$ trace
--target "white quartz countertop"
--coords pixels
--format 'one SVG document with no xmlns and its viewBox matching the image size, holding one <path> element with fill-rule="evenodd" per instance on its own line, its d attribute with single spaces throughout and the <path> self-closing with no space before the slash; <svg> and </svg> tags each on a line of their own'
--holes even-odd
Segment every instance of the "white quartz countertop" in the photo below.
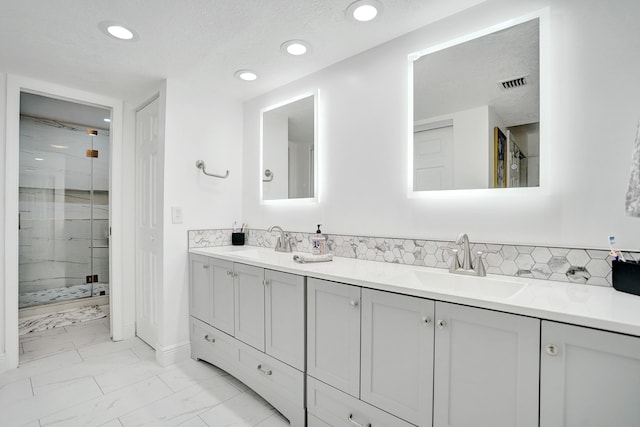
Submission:
<svg viewBox="0 0 640 427">
<path fill-rule="evenodd" d="M 301 264 L 292 260 L 295 253 L 279 253 L 272 249 L 249 246 L 223 246 L 190 249 L 190 253 L 208 256 L 226 260 L 315 278 L 448 302 L 478 307 L 640 336 L 640 296 L 618 292 L 614 288 L 496 275 L 489 275 L 483 278 L 451 274 L 448 270 L 336 257 L 331 262 Z"/>
</svg>

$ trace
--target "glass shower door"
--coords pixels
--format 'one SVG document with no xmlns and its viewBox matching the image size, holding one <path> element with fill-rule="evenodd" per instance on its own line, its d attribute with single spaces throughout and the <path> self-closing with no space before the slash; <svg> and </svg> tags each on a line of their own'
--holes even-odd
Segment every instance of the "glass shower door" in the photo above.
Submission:
<svg viewBox="0 0 640 427">
<path fill-rule="evenodd" d="M 108 141 L 108 136 L 92 135 L 83 127 L 48 120 L 20 117 L 20 160 L 19 203 L 20 214 L 19 235 L 19 304 L 20 308 L 93 296 L 95 283 L 108 282 L 108 177 L 108 169 L 98 162 L 95 153 L 102 154 L 95 146 L 101 143 L 96 141 L 99 137 Z M 93 186 L 99 182 L 99 190 Z M 104 155 L 108 158 L 108 147 Z"/>
</svg>

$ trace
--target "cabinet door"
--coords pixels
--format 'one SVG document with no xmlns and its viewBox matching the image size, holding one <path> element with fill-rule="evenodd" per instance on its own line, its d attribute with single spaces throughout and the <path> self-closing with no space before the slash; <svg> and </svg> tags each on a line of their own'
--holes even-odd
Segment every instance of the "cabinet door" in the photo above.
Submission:
<svg viewBox="0 0 640 427">
<path fill-rule="evenodd" d="M 233 269 L 233 263 L 229 261 L 220 260 L 212 258 L 210 264 L 212 279 L 212 292 L 211 325 L 231 335 L 234 335 L 234 292 Z"/>
<path fill-rule="evenodd" d="M 212 316 L 212 284 L 211 277 L 210 258 L 205 256 L 190 254 L 189 259 L 190 266 L 189 271 L 189 314 L 194 317 L 204 322 L 211 324 Z"/>
<path fill-rule="evenodd" d="M 264 304 L 265 300 L 264 283 L 264 269 L 242 264 L 234 264 L 235 313 L 235 337 L 261 351 L 265 351 L 264 314 Z"/>
<path fill-rule="evenodd" d="M 640 338 L 552 322 L 542 321 L 540 417 L 541 427 L 574 427 L 605 426 L 628 427 L 640 425 Z"/>
<path fill-rule="evenodd" d="M 362 344 L 361 399 L 416 425 L 430 425 L 432 418 L 433 381 L 434 311 L 435 301 L 367 289 L 362 289 Z"/>
<path fill-rule="evenodd" d="M 501 427 L 519 427 L 538 426 L 539 362 L 540 320 L 532 318 L 446 303 L 437 302 L 436 309 L 434 391 L 434 427 L 476 427 L 480 426 Z"/>
<path fill-rule="evenodd" d="M 269 270 L 265 270 L 265 343 L 266 353 L 302 371 L 304 366 L 305 300 L 304 286 L 305 278 L 301 276 Z"/>
<path fill-rule="evenodd" d="M 335 283 L 308 277 L 307 288 L 307 371 L 309 375 L 354 396 L 359 398 L 360 380 L 360 287 Z"/>
</svg>

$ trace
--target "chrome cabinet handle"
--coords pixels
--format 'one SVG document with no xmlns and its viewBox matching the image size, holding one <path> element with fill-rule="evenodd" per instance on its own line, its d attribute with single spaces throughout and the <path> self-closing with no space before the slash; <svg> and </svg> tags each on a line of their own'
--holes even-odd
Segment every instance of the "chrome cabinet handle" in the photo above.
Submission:
<svg viewBox="0 0 640 427">
<path fill-rule="evenodd" d="M 263 279 L 263 285 L 267 286 L 271 284 L 269 280 L 265 279 L 264 281 Z"/>
<path fill-rule="evenodd" d="M 232 274 L 232 271 L 227 270 L 226 274 L 228 275 L 226 276 L 232 276 L 233 272 Z"/>
<path fill-rule="evenodd" d="M 423 322 L 428 325 L 432 323 L 432 319 L 428 316 L 423 318 Z"/>
<path fill-rule="evenodd" d="M 439 319 L 436 323 L 438 327 L 442 329 L 443 328 L 447 326 L 445 325 L 447 325 L 445 320 Z"/>
<path fill-rule="evenodd" d="M 205 340 L 211 342 L 211 343 L 215 343 L 215 338 L 210 337 L 207 333 L 204 337 Z"/>
<path fill-rule="evenodd" d="M 351 306 L 356 307 L 360 304 L 359 303 L 357 300 L 351 300 L 350 303 Z"/>
<path fill-rule="evenodd" d="M 353 419 L 353 415 L 351 413 L 348 418 L 348 421 L 354 425 L 360 427 L 371 427 L 371 423 L 363 424 L 360 423 Z"/>
<path fill-rule="evenodd" d="M 262 364 L 259 364 L 257 367 L 258 370 L 263 374 L 268 376 L 272 375 L 272 370 L 268 369 L 268 370 L 263 369 Z"/>
<path fill-rule="evenodd" d="M 552 356 L 556 356 L 559 354 L 559 350 L 557 346 L 552 344 L 550 344 L 545 346 L 545 350 L 548 355 Z"/>
</svg>

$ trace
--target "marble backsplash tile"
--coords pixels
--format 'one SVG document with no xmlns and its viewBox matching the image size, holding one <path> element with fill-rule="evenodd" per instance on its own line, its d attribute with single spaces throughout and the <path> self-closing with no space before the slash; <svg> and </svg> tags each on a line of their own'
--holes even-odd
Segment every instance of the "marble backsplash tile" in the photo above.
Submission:
<svg viewBox="0 0 640 427">
<path fill-rule="evenodd" d="M 472 246 L 472 254 L 482 250 L 487 273 L 493 274 L 605 286 L 611 286 L 611 258 L 608 250 L 600 250 L 536 246 L 475 243 Z M 449 267 L 450 249 L 459 248 L 453 241 L 436 241 L 430 240 L 325 234 L 327 241 L 326 246 L 329 252 L 337 256 L 383 262 L 388 262 L 445 269 Z M 188 230 L 189 248 L 231 245 L 231 229 L 213 229 L 209 230 Z M 247 244 L 251 246 L 266 247 L 274 247 L 278 233 L 269 233 L 265 230 L 248 230 Z M 309 233 L 288 232 L 292 239 L 293 251 L 311 252 L 311 237 L 315 234 Z M 624 253 L 628 259 L 640 260 L 640 252 Z"/>
</svg>

